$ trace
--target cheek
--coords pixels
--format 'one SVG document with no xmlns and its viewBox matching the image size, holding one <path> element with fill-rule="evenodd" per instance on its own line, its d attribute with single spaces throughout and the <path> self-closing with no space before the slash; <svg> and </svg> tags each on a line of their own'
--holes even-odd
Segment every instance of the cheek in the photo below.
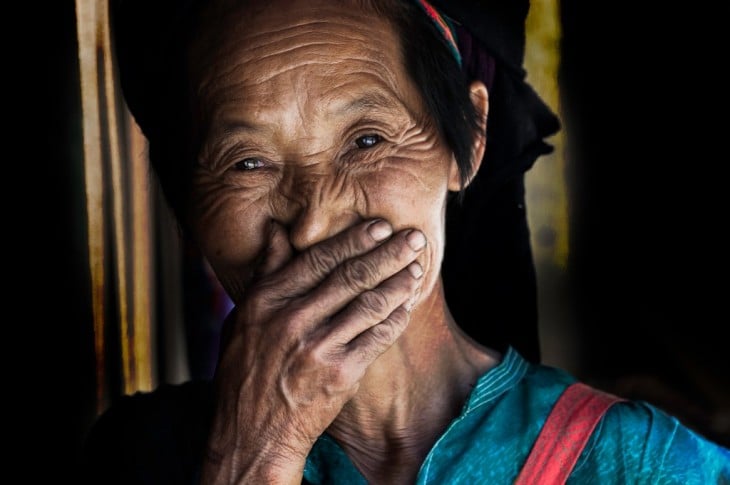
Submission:
<svg viewBox="0 0 730 485">
<path fill-rule="evenodd" d="M 441 225 L 441 215 L 447 192 L 447 168 L 442 162 L 397 158 L 388 161 L 376 172 L 367 175 L 360 180 L 370 207 L 378 209 L 378 214 L 388 218 L 399 229 L 414 227 L 425 230 L 435 225 Z"/>
<path fill-rule="evenodd" d="M 193 225 L 197 240 L 204 255 L 217 273 L 239 272 L 244 280 L 267 243 L 265 239 L 269 217 L 266 200 L 254 191 L 244 190 L 212 180 L 202 180 L 194 188 Z"/>
<path fill-rule="evenodd" d="M 444 221 L 445 207 L 448 190 L 448 168 L 444 161 L 438 160 L 433 161 L 423 160 L 402 159 L 394 162 L 386 169 L 368 176 L 363 185 L 368 191 L 368 203 L 371 215 L 383 217 L 390 221 L 396 230 L 416 228 L 424 232 L 428 241 L 428 250 L 418 259 L 428 273 L 437 275 L 443 253 L 445 232 Z"/>
</svg>

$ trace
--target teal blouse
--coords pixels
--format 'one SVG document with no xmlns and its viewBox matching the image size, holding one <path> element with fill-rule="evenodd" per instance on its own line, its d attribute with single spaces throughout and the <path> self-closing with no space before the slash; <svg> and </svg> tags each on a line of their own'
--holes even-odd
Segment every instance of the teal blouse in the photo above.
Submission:
<svg viewBox="0 0 730 485">
<path fill-rule="evenodd" d="M 499 365 L 489 371 L 478 380 L 460 415 L 450 425 L 434 445 L 420 468 L 416 484 L 463 484 L 470 483 L 509 484 L 515 480 L 554 403 L 566 387 L 576 380 L 566 372 L 546 366 L 530 364 L 510 347 Z M 612 406 L 597 427 L 585 448 L 569 479 L 568 484 L 709 484 L 730 483 L 730 451 L 705 439 L 655 407 L 645 402 L 621 402 Z M 335 440 L 325 434 L 315 444 L 308 458 L 305 469 L 305 479 L 312 484 L 366 484 L 365 480 Z"/>
</svg>

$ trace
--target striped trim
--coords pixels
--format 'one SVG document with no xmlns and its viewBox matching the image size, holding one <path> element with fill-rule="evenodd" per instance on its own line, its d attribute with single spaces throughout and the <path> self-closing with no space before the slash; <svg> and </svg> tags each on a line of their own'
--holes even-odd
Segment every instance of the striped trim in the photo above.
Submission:
<svg viewBox="0 0 730 485">
<path fill-rule="evenodd" d="M 443 16 L 429 3 L 425 0 L 416 0 L 416 2 L 429 17 L 435 25 L 449 45 L 451 51 L 460 67 L 462 63 L 461 56 L 459 51 L 455 33 L 447 17 Z"/>
<path fill-rule="evenodd" d="M 510 345 L 501 363 L 489 371 L 478 380 L 461 415 L 454 420 L 432 447 L 422 466 L 423 479 L 422 483 L 428 483 L 431 466 L 436 455 L 436 451 L 453 429 L 458 426 L 465 418 L 476 410 L 512 388 L 524 377 L 530 364 Z"/>
<path fill-rule="evenodd" d="M 492 400 L 499 395 L 510 389 L 526 375 L 529 365 L 513 347 L 509 347 L 501 363 L 483 376 L 478 380 L 466 406 L 464 412 L 464 416 Z"/>
</svg>

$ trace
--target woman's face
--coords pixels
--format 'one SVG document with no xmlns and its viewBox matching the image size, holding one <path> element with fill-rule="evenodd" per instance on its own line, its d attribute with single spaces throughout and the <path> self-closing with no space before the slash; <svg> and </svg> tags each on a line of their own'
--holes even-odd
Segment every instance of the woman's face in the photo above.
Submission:
<svg viewBox="0 0 730 485">
<path fill-rule="evenodd" d="M 459 189 L 458 166 L 427 113 L 416 89 L 406 73 L 395 29 L 385 20 L 345 2 L 303 0 L 268 3 L 265 9 L 212 13 L 208 25 L 215 25 L 194 49 L 191 57 L 200 114 L 198 130 L 203 139 L 193 182 L 192 227 L 204 253 L 234 301 L 238 301 L 267 243 L 272 219 L 287 228 L 294 251 L 303 250 L 364 219 L 384 218 L 396 229 L 418 228 L 427 236 L 428 249 L 418 258 L 425 272 L 422 295 L 435 288 L 444 247 L 444 208 L 448 190 Z"/>
</svg>

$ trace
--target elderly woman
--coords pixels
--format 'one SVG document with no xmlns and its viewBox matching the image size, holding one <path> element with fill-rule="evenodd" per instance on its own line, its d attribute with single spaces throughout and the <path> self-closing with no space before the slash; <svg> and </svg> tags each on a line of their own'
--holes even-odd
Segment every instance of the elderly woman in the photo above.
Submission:
<svg viewBox="0 0 730 485">
<path fill-rule="evenodd" d="M 424 0 L 315 0 L 219 1 L 191 5 L 168 42 L 184 45 L 165 67 L 145 66 L 125 50 L 127 38 L 120 37 L 122 74 L 128 102 L 150 141 L 150 156 L 172 206 L 236 305 L 228 319 L 214 384 L 178 392 L 163 388 L 147 396 L 136 396 L 101 419 L 91 438 L 92 468 L 109 482 L 298 483 L 553 483 L 569 479 L 574 483 L 712 483 L 730 479 L 730 452 L 700 437 L 647 403 L 629 403 L 574 384 L 574 379 L 558 370 L 527 363 L 513 347 L 503 351 L 482 346 L 461 331 L 447 304 L 441 279 L 447 199 L 471 183 L 489 146 L 490 73 L 469 80 L 463 73 L 466 33 Z M 140 72 L 163 72 L 173 81 L 159 98 L 139 96 L 147 82 Z M 117 28 L 133 32 L 126 14 L 122 1 Z"/>
</svg>

